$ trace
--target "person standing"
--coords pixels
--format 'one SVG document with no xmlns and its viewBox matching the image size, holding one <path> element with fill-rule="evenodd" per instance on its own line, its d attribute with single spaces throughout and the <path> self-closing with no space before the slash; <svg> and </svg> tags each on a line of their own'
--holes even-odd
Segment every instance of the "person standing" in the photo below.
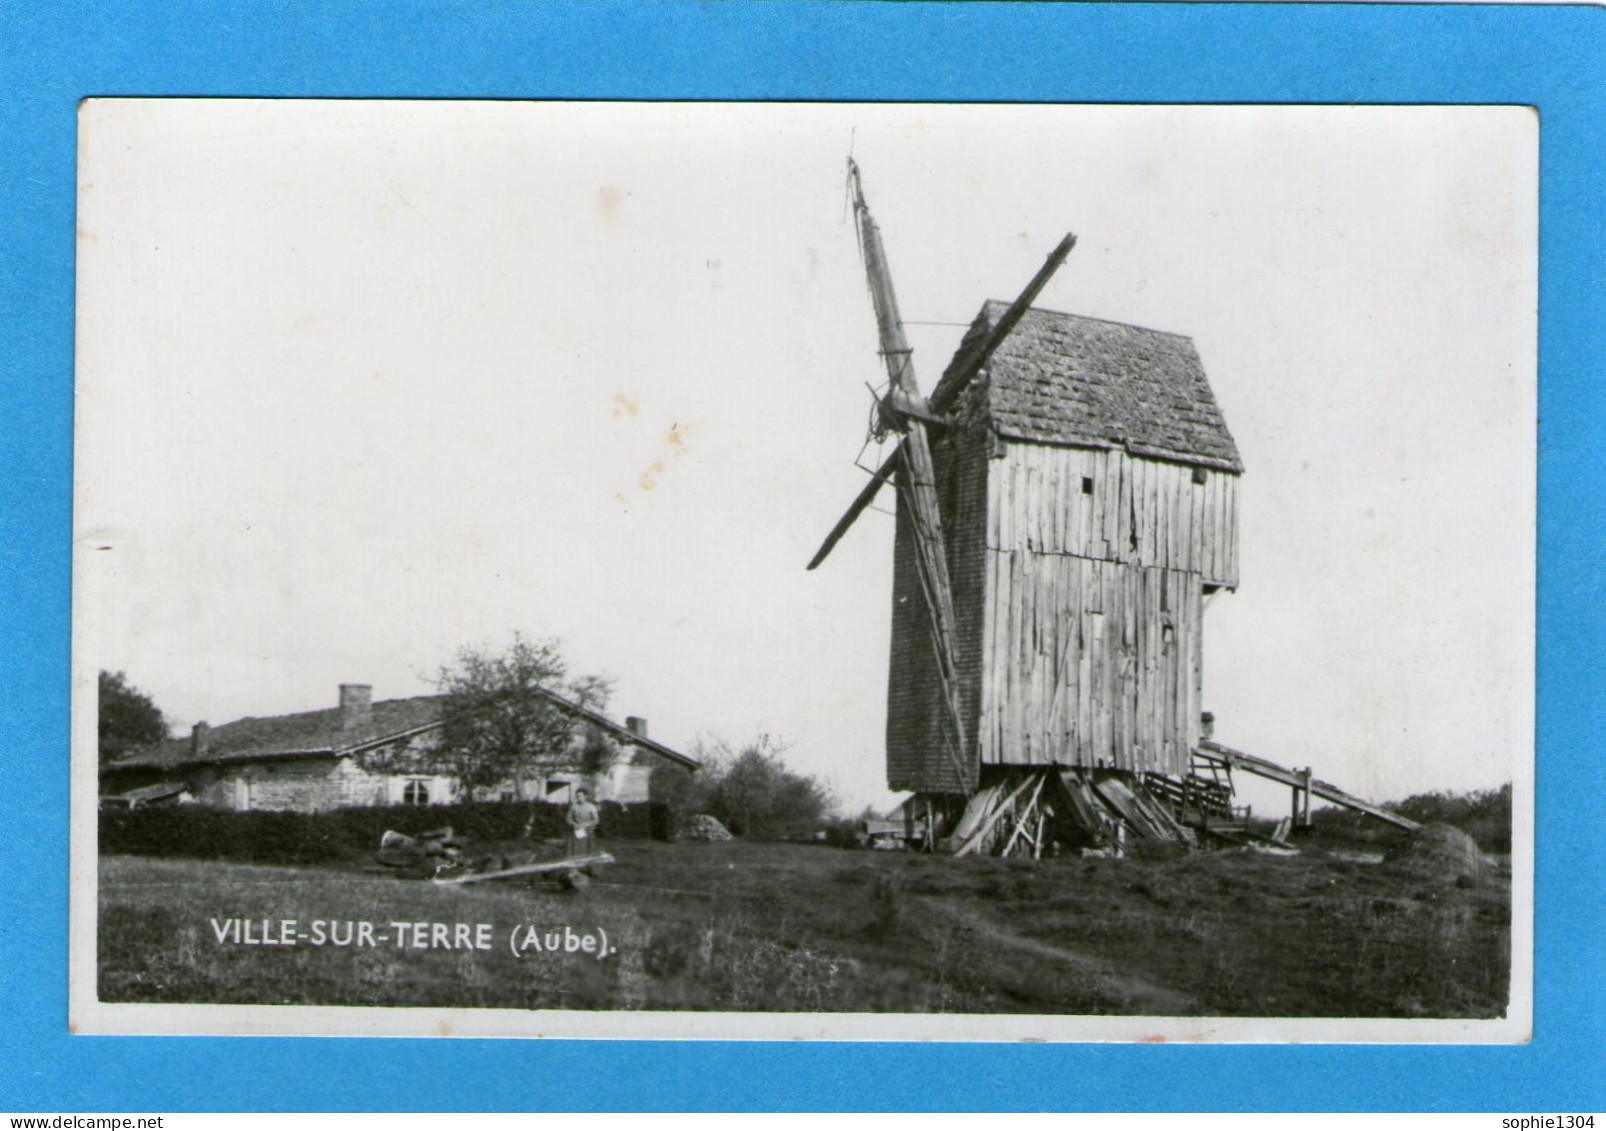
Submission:
<svg viewBox="0 0 1606 1131">
<path fill-rule="evenodd" d="M 568 821 L 570 829 L 567 855 L 572 857 L 590 854 L 594 849 L 594 832 L 599 821 L 599 810 L 589 789 L 578 788 L 568 811 Z"/>
</svg>

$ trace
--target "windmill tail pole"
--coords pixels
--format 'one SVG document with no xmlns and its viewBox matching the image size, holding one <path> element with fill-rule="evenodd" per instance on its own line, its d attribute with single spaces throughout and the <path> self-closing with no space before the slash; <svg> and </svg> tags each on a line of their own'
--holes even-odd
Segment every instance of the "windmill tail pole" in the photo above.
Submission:
<svg viewBox="0 0 1606 1131">
<path fill-rule="evenodd" d="M 1206 739 L 1200 742 L 1199 751 L 1206 759 L 1280 783 L 1305 792 L 1316 796 L 1408 831 L 1414 831 L 1420 827 L 1419 823 L 1353 795 L 1328 782 L 1312 778 L 1308 771 L 1297 771 Z"/>
</svg>

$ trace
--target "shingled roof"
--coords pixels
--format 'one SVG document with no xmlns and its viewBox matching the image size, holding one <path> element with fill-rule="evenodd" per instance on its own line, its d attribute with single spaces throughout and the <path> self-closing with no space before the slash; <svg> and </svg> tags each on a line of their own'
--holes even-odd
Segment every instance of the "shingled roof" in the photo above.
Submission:
<svg viewBox="0 0 1606 1131">
<path fill-rule="evenodd" d="M 108 766 L 113 769 L 172 767 L 177 765 L 305 756 L 329 756 L 438 723 L 440 713 L 438 697 L 428 696 L 373 702 L 371 724 L 354 733 L 343 729 L 340 707 L 266 718 L 248 717 L 209 729 L 206 756 L 193 757 L 190 738 L 175 738 L 128 754 Z"/>
<path fill-rule="evenodd" d="M 340 707 L 267 718 L 248 717 L 209 729 L 206 755 L 195 757 L 189 737 L 173 739 L 130 753 L 103 768 L 111 770 L 173 768 L 177 766 L 342 755 L 440 725 L 442 698 L 436 695 L 374 702 L 371 707 L 372 723 L 355 732 L 344 729 Z M 545 693 L 561 711 L 605 729 L 614 736 L 692 768 L 700 767 L 698 760 L 636 733 L 598 713 L 552 693 Z"/>
<path fill-rule="evenodd" d="M 1022 440 L 1100 446 L 1120 446 L 1134 454 L 1242 472 L 1238 451 L 1211 390 L 1193 342 L 1186 336 L 1037 308 L 1029 309 L 988 360 L 987 409 L 999 434 Z M 946 412 L 967 383 L 963 372 L 1010 304 L 990 299 L 975 319 L 931 398 L 932 410 Z"/>
</svg>

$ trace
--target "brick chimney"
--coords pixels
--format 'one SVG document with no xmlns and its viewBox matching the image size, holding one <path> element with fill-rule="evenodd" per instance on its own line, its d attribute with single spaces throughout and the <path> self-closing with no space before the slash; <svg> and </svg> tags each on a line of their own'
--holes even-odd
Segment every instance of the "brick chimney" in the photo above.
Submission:
<svg viewBox="0 0 1606 1131">
<path fill-rule="evenodd" d="M 339 701 L 342 731 L 349 733 L 361 732 L 370 729 L 372 725 L 372 686 L 367 684 L 340 684 L 339 689 Z"/>
<path fill-rule="evenodd" d="M 625 727 L 630 733 L 642 739 L 648 738 L 648 722 L 646 718 L 635 716 L 626 716 Z"/>
<path fill-rule="evenodd" d="M 202 721 L 194 725 L 190 739 L 190 754 L 192 758 L 201 759 L 209 755 L 210 728 L 208 722 Z"/>
</svg>

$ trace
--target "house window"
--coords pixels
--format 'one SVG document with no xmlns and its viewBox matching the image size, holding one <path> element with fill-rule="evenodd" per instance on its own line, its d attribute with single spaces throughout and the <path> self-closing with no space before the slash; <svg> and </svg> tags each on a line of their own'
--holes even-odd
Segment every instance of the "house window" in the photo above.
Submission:
<svg viewBox="0 0 1606 1131">
<path fill-rule="evenodd" d="M 427 781 L 414 779 L 407 782 L 404 788 L 403 797 L 403 803 L 409 805 L 429 805 L 429 786 Z"/>
</svg>

